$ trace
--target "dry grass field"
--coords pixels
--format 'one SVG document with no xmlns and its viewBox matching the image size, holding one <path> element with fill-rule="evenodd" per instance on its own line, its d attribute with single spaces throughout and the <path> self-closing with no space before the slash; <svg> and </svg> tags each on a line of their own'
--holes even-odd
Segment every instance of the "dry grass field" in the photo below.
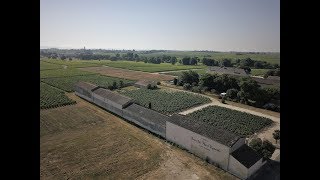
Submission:
<svg viewBox="0 0 320 180">
<path fill-rule="evenodd" d="M 73 105 L 40 111 L 41 122 L 40 125 L 41 132 L 40 145 L 40 178 L 43 179 L 199 179 L 236 179 L 235 177 L 213 166 L 185 151 L 180 149 L 129 123 L 79 98 L 72 93 L 68 93 L 68 97 L 77 101 L 77 105 Z"/>
<path fill-rule="evenodd" d="M 88 67 L 84 68 L 79 68 L 82 70 L 94 73 L 99 73 L 103 75 L 120 78 L 132 80 L 147 80 L 145 79 L 152 80 L 160 81 L 173 80 L 175 76 L 160 74 L 149 73 L 140 71 L 135 71 L 124 69 L 109 67 Z"/>
</svg>

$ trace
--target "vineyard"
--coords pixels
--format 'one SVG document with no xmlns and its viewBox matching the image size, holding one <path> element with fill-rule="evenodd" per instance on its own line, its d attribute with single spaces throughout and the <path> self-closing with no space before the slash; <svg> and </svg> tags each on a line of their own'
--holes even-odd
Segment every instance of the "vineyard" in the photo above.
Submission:
<svg viewBox="0 0 320 180">
<path fill-rule="evenodd" d="M 171 114 L 178 111 L 192 107 L 196 105 L 202 104 L 210 102 L 210 99 L 202 96 L 184 92 L 171 92 L 160 90 L 136 89 L 138 90 L 123 91 L 119 93 L 121 93 L 134 99 L 136 103 L 137 103 L 146 107 L 148 107 L 150 101 L 151 103 L 151 109 L 153 109 L 159 112 L 167 114 Z"/>
<path fill-rule="evenodd" d="M 210 106 L 205 108 L 187 115 L 199 121 L 203 121 L 209 125 L 225 129 L 234 133 L 241 136 L 246 136 L 251 135 L 263 128 L 271 124 L 273 121 L 267 118 L 261 117 L 246 113 L 237 111 L 222 107 L 216 106 Z"/>
<path fill-rule="evenodd" d="M 69 99 L 64 93 L 64 92 L 44 83 L 40 82 L 40 109 L 44 109 L 51 108 L 68 105 L 77 103 L 74 101 Z"/>
<path fill-rule="evenodd" d="M 90 72 L 79 70 L 80 69 L 70 68 L 65 68 L 61 69 L 56 69 L 50 70 L 40 71 L 40 78 L 45 78 L 60 77 L 75 76 L 86 75 L 93 74 L 97 74 L 95 73 Z"/>
<path fill-rule="evenodd" d="M 72 68 L 87 67 L 98 66 L 102 66 L 97 63 L 100 61 L 86 60 L 71 60 L 73 61 L 65 60 L 52 60 L 46 59 L 42 61 L 45 61 L 43 62 L 49 63 L 55 65 L 60 65 L 60 66 L 64 65 L 68 67 L 68 68 Z"/>
<path fill-rule="evenodd" d="M 40 71 L 45 70 L 59 69 L 63 68 L 62 65 L 59 65 L 46 62 L 42 60 L 40 60 Z"/>
<path fill-rule="evenodd" d="M 74 90 L 74 84 L 75 84 L 80 81 L 84 81 L 92 83 L 97 85 L 103 87 L 107 88 L 108 86 L 113 84 L 113 82 L 116 82 L 119 87 L 121 81 L 123 82 L 123 86 L 125 86 L 130 83 L 133 83 L 134 81 L 123 79 L 118 78 L 114 77 L 110 77 L 101 75 L 88 75 L 84 76 L 73 76 L 69 77 L 51 78 L 41 79 L 41 81 L 46 83 L 63 90 L 69 92 L 73 92 Z"/>
</svg>

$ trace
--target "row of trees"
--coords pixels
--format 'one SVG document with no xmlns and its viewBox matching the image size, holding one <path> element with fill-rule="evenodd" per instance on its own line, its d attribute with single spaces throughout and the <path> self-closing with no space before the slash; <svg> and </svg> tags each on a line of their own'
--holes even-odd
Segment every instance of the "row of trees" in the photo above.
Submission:
<svg viewBox="0 0 320 180">
<path fill-rule="evenodd" d="M 233 76 L 225 74 L 221 75 L 215 74 L 210 74 L 206 73 L 200 77 L 198 73 L 190 70 L 190 71 L 181 72 L 183 73 L 179 77 L 179 78 L 174 80 L 174 84 L 179 86 L 183 86 L 187 90 L 191 90 L 195 92 L 200 92 L 209 91 L 213 93 L 219 93 L 226 92 L 226 97 L 227 99 L 262 108 L 272 100 L 280 100 L 280 93 L 279 89 L 275 88 L 262 88 L 257 82 L 250 78 L 237 78 Z M 280 107 L 275 106 L 272 110 L 276 111 L 280 111 Z"/>
<path fill-rule="evenodd" d="M 277 64 L 271 64 L 265 61 L 259 61 L 250 59 L 252 58 L 238 59 L 233 62 L 231 59 L 225 58 L 219 61 L 209 58 L 204 57 L 201 62 L 205 65 L 210 66 L 217 66 L 232 67 L 236 67 L 246 69 L 244 68 L 248 68 L 267 69 L 275 69 L 281 67 Z"/>
</svg>

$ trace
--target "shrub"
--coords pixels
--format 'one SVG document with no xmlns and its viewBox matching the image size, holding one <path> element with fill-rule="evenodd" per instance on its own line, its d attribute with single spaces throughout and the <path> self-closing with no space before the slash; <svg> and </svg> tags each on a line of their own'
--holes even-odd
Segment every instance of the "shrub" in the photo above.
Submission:
<svg viewBox="0 0 320 180">
<path fill-rule="evenodd" d="M 184 89 L 186 90 L 190 90 L 192 86 L 188 83 L 185 83 L 183 86 Z"/>
<path fill-rule="evenodd" d="M 185 84 L 181 81 L 178 81 L 177 85 L 179 86 L 183 86 Z"/>
<path fill-rule="evenodd" d="M 197 84 L 196 82 L 192 82 L 192 85 L 193 87 L 198 85 Z"/>
<path fill-rule="evenodd" d="M 232 99 L 236 99 L 237 97 L 238 90 L 236 89 L 228 89 L 226 92 L 226 97 Z"/>
<path fill-rule="evenodd" d="M 177 77 L 176 79 L 175 77 L 173 81 L 174 85 L 177 85 L 178 81 Z"/>
<path fill-rule="evenodd" d="M 159 80 L 157 83 L 157 85 L 160 85 L 161 84 Z"/>
<path fill-rule="evenodd" d="M 191 90 L 192 92 L 201 93 L 201 89 L 197 86 L 194 86 L 194 88 L 193 86 Z"/>
<path fill-rule="evenodd" d="M 218 93 L 215 89 L 211 89 L 211 93 L 213 94 L 217 94 Z"/>
</svg>

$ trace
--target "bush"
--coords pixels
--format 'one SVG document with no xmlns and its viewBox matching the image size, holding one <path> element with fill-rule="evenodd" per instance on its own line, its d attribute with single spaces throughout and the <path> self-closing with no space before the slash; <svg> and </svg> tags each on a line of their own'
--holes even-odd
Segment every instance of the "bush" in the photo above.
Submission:
<svg viewBox="0 0 320 180">
<path fill-rule="evenodd" d="M 222 102 L 224 105 L 225 103 L 225 97 L 222 97 L 221 103 Z"/>
<path fill-rule="evenodd" d="M 190 90 L 192 86 L 188 83 L 185 83 L 183 86 L 184 89 L 186 90 Z"/>
<path fill-rule="evenodd" d="M 213 94 L 217 94 L 218 93 L 215 89 L 211 89 L 211 93 Z"/>
<path fill-rule="evenodd" d="M 181 81 L 178 81 L 177 85 L 179 86 L 183 86 L 185 84 Z"/>
<path fill-rule="evenodd" d="M 159 80 L 157 83 L 157 85 L 160 85 L 161 84 Z"/>
<path fill-rule="evenodd" d="M 226 92 L 226 97 L 232 99 L 236 99 L 237 97 L 237 95 L 239 91 L 236 89 L 228 89 Z"/>
<path fill-rule="evenodd" d="M 192 86 L 194 87 L 198 85 L 197 84 L 196 82 L 192 82 Z"/>
<path fill-rule="evenodd" d="M 200 87 L 196 86 L 195 86 L 194 87 L 193 86 L 191 90 L 192 92 L 201 93 L 201 91 Z"/>
<path fill-rule="evenodd" d="M 174 85 L 177 85 L 178 81 L 177 77 L 176 79 L 175 77 L 173 81 Z"/>
</svg>

